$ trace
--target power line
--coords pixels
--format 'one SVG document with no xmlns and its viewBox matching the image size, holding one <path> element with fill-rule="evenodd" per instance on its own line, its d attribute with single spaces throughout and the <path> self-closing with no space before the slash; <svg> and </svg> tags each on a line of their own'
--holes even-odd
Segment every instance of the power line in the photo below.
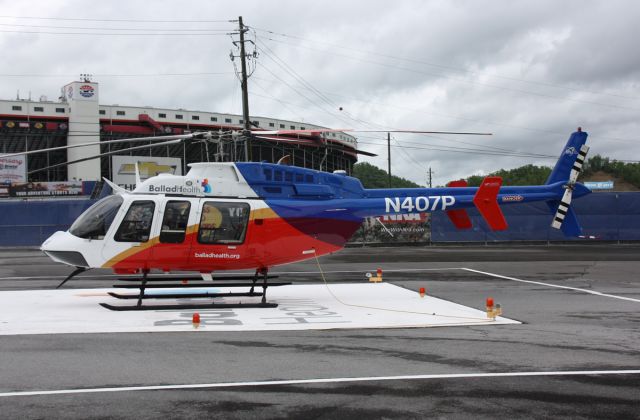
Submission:
<svg viewBox="0 0 640 420">
<path fill-rule="evenodd" d="M 277 79 L 282 83 L 291 89 L 299 95 L 304 98 L 310 103 L 322 111 L 332 116 L 345 122 L 340 116 L 333 113 L 325 109 L 315 101 L 313 100 L 280 77 L 270 70 L 268 66 L 263 63 L 261 67 L 264 69 Z"/>
<path fill-rule="evenodd" d="M 536 96 L 549 99 L 560 100 L 619 109 L 624 109 L 636 111 L 640 110 L 640 108 L 635 108 L 618 105 L 575 99 L 559 96 L 529 91 L 517 88 L 513 88 L 458 78 L 441 73 L 436 73 L 384 63 L 335 52 L 302 46 L 270 38 L 266 38 L 269 40 L 300 48 L 307 49 L 341 57 L 385 67 L 392 68 L 414 73 L 433 76 L 458 82 L 487 87 L 495 89 Z"/>
<path fill-rule="evenodd" d="M 92 32 L 63 32 L 41 31 L 31 31 L 9 30 L 0 30 L 1 33 L 39 34 L 50 35 L 86 35 L 109 36 L 226 36 L 228 32 L 189 33 L 169 33 L 165 32 L 149 33 L 114 33 Z"/>
<path fill-rule="evenodd" d="M 474 71 L 458 67 L 439 64 L 426 61 L 386 54 L 368 50 L 364 50 L 337 44 L 312 40 L 298 36 L 281 33 L 253 27 L 253 29 L 275 35 L 318 44 L 322 44 L 346 50 L 351 51 L 404 61 L 445 69 L 457 71 L 478 76 L 484 76 L 512 81 L 534 85 L 557 88 L 574 91 L 598 95 L 618 97 L 627 99 L 640 100 L 640 98 L 631 96 L 594 91 L 544 82 L 534 81 L 506 76 Z"/>
<path fill-rule="evenodd" d="M 399 149 L 415 166 L 417 168 L 421 171 L 423 170 L 423 165 L 416 160 L 403 149 L 405 148 L 400 147 Z M 399 145 L 398 140 L 393 137 L 391 138 L 397 143 L 395 144 Z"/>
<path fill-rule="evenodd" d="M 132 19 L 104 19 L 82 18 L 47 17 L 16 16 L 12 15 L 0 15 L 0 18 L 25 19 L 38 20 L 48 20 L 71 21 L 81 21 L 104 22 L 132 22 L 141 23 L 145 22 L 152 23 L 230 23 L 237 22 L 237 20 L 196 20 L 198 19 L 180 20 L 175 19 L 167 20 Z"/>
<path fill-rule="evenodd" d="M 283 60 L 267 45 L 261 40 L 259 41 L 264 47 L 268 49 L 271 54 L 284 66 L 288 68 L 292 73 L 296 79 L 300 81 L 305 86 L 309 89 L 324 102 L 331 106 L 335 109 L 340 109 L 339 105 L 334 102 L 300 75 Z M 359 119 L 353 116 L 347 111 L 342 110 L 345 115 L 349 118 L 355 121 L 367 124 L 367 122 Z"/>
<path fill-rule="evenodd" d="M 188 76 L 198 76 L 221 75 L 233 74 L 235 72 L 197 72 L 195 73 L 149 73 L 127 74 L 91 74 L 95 77 L 138 77 L 175 76 L 179 77 Z M 77 74 L 0 74 L 0 77 L 17 77 L 28 78 L 26 77 L 35 78 L 52 78 L 61 77 L 59 78 L 77 77 Z"/>
<path fill-rule="evenodd" d="M 499 153 L 481 149 L 475 150 L 460 150 L 457 148 L 449 148 L 445 146 L 432 146 L 428 147 L 406 146 L 398 144 L 391 147 L 401 148 L 399 149 L 422 150 L 430 150 L 446 152 L 487 155 L 511 157 L 524 157 L 540 159 L 557 159 L 557 156 L 543 156 L 535 154 L 522 153 L 518 154 L 514 153 Z M 358 143 L 383 146 L 386 144 L 367 142 L 360 142 Z M 410 155 L 406 155 L 411 159 L 414 159 Z"/>
<path fill-rule="evenodd" d="M 528 127 L 487 120 L 469 118 L 456 115 L 427 112 L 411 108 L 385 103 L 362 99 L 344 95 L 333 92 L 325 92 L 324 93 L 332 96 L 364 103 L 368 105 L 374 105 L 416 113 L 443 118 L 446 118 L 497 126 L 514 129 L 547 134 L 559 135 L 563 136 L 567 133 L 538 128 Z M 601 139 L 627 143 L 630 142 L 637 143 L 638 139 L 629 139 L 614 137 L 598 137 Z M 260 79 L 263 80 L 269 81 L 266 79 Z"/>
<path fill-rule="evenodd" d="M 288 65 L 284 61 L 278 57 L 274 58 L 264 50 L 260 48 L 262 54 L 268 58 L 285 71 L 299 83 L 305 86 L 305 90 L 309 90 L 320 99 L 320 101 L 332 107 L 337 108 L 337 106 L 321 94 L 321 92 L 314 87 L 300 76 Z M 318 103 L 302 93 L 275 74 L 265 66 L 266 70 L 279 80 L 288 86 L 324 112 L 331 116 L 340 120 L 347 124 L 351 123 L 343 117 L 343 116 L 332 111 L 329 111 L 318 104 Z M 348 114 L 347 113 L 346 117 L 359 122 L 363 121 L 355 119 Z"/>
<path fill-rule="evenodd" d="M 222 32 L 227 33 L 233 29 L 229 28 L 223 29 L 208 28 L 198 29 L 182 28 L 178 29 L 164 28 L 116 28 L 94 27 L 63 26 L 47 25 L 30 25 L 22 24 L 0 23 L 0 26 L 19 27 L 34 28 L 57 29 L 66 29 L 89 30 L 119 31 L 129 30 L 130 31 L 151 31 L 174 32 Z"/>
</svg>

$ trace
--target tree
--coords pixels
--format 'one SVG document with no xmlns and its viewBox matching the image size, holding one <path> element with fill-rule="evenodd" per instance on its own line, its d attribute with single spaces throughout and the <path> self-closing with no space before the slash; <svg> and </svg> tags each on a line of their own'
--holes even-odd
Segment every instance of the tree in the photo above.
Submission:
<svg viewBox="0 0 640 420">
<path fill-rule="evenodd" d="M 605 172 L 632 184 L 640 189 L 640 163 L 627 163 L 614 160 L 598 155 L 596 155 L 586 160 L 581 175 L 583 177 L 587 177 L 599 171 Z M 502 169 L 490 174 L 493 176 L 499 176 L 503 178 L 503 185 L 543 185 L 551 172 L 552 168 L 544 166 L 526 165 L 518 168 L 507 170 Z M 474 175 L 466 178 L 470 186 L 479 186 L 484 178 L 483 176 Z"/>
<path fill-rule="evenodd" d="M 374 188 L 388 188 L 388 176 L 387 172 L 373 165 L 366 162 L 361 162 L 354 165 L 352 175 L 360 180 L 365 188 L 371 189 Z M 391 188 L 420 188 L 421 186 L 415 183 L 400 177 L 394 176 L 392 174 L 391 181 Z"/>
</svg>

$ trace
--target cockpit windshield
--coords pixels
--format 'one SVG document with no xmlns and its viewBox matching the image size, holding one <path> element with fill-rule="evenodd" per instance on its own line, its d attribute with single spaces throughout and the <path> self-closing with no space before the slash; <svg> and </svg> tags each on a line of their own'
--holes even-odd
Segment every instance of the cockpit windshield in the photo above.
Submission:
<svg viewBox="0 0 640 420">
<path fill-rule="evenodd" d="M 73 235 L 81 238 L 90 239 L 102 239 L 104 238 L 118 211 L 123 202 L 123 198 L 119 195 L 111 195 L 97 202 L 87 210 L 74 222 L 68 231 Z"/>
</svg>

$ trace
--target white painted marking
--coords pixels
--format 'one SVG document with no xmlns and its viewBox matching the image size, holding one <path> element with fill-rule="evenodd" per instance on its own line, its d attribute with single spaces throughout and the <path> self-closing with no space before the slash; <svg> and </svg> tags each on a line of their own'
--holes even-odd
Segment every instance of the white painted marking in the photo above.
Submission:
<svg viewBox="0 0 640 420">
<path fill-rule="evenodd" d="M 631 370 L 603 370 L 581 371 L 560 371 L 484 373 L 436 374 L 389 376 L 354 377 L 283 380 L 209 383 L 139 386 L 106 387 L 102 388 L 78 388 L 54 390 L 26 391 L 21 391 L 0 393 L 0 397 L 35 396 L 92 393 L 121 392 L 165 390 L 225 388 L 267 386 L 313 384 L 361 382 L 373 382 L 407 380 L 451 379 L 470 378 L 532 377 L 573 376 L 610 375 L 633 375 L 640 374 L 640 368 Z"/>
<path fill-rule="evenodd" d="M 468 268 L 461 268 L 464 270 L 498 278 L 519 282 L 526 283 L 534 284 L 557 288 L 571 290 L 590 294 L 605 297 L 613 298 L 623 300 L 636 302 L 640 303 L 640 299 L 637 299 L 599 292 L 591 290 L 567 286 L 565 286 L 548 283 L 534 281 L 519 279 L 512 277 L 486 272 Z"/>
<path fill-rule="evenodd" d="M 421 327 L 518 324 L 515 320 L 499 317 L 495 321 L 487 318 L 484 311 L 461 305 L 431 296 L 420 297 L 418 293 L 387 283 L 374 284 L 368 282 L 346 284 L 332 283 L 329 289 L 324 284 L 283 286 L 269 288 L 268 301 L 280 304 L 279 308 L 200 308 L 201 324 L 197 331 L 193 331 L 192 318 L 193 309 L 115 312 L 99 306 L 100 301 L 116 305 L 133 305 L 135 300 L 119 300 L 107 295 L 109 288 L 11 291 L 0 292 L 0 335 L 136 332 L 160 332 L 179 331 L 196 333 L 202 331 L 273 331 Z M 261 296 L 253 297 L 220 297 L 219 303 L 259 303 Z M 198 287 L 211 292 L 228 293 L 231 289 L 218 285 L 214 288 Z M 175 300 L 156 301 L 150 299 L 142 304 L 173 304 Z M 210 303 L 212 298 L 192 298 L 191 303 Z M 152 294 L 176 289 L 152 289 Z M 123 291 L 122 294 L 135 295 L 138 291 Z M 249 287 L 232 291 L 248 291 Z M 350 306 L 345 306 L 339 302 L 346 302 Z"/>
</svg>

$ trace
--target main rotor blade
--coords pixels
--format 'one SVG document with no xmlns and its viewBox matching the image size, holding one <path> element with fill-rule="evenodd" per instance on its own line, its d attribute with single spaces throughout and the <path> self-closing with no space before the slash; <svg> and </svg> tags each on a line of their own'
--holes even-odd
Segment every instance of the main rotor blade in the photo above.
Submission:
<svg viewBox="0 0 640 420">
<path fill-rule="evenodd" d="M 464 135 L 492 135 L 493 133 L 463 132 L 435 131 L 409 130 L 359 130 L 346 128 L 348 129 L 316 129 L 294 130 L 276 130 L 268 131 L 252 130 L 252 133 L 260 135 L 296 134 L 305 134 L 316 135 L 320 133 L 345 132 L 384 133 L 400 133 L 423 134 L 441 134 Z"/>
<path fill-rule="evenodd" d="M 354 132 L 379 133 L 402 133 L 425 134 L 440 134 L 463 135 L 474 135 L 489 136 L 494 134 L 492 133 L 467 132 L 461 132 L 439 131 L 432 131 L 410 130 L 347 130 Z"/>
<path fill-rule="evenodd" d="M 143 149 L 146 148 L 159 147 L 179 143 L 184 139 L 176 139 L 169 141 L 147 145 L 137 146 L 125 149 L 121 149 L 116 151 L 107 152 L 89 157 L 66 162 L 53 165 L 47 167 L 41 168 L 28 172 L 28 175 L 46 170 L 51 169 L 62 166 L 69 165 L 99 158 L 101 157 L 108 156 L 124 152 Z"/>
<path fill-rule="evenodd" d="M 167 136 L 162 136 L 144 137 L 121 139 L 83 143 L 74 145 L 60 146 L 51 148 L 28 151 L 3 155 L 1 157 L 9 157 L 23 155 L 28 155 L 59 150 L 81 147 L 96 145 L 104 145 L 122 143 L 130 142 L 163 140 L 163 141 L 179 139 L 187 139 L 198 135 L 201 133 L 190 133 L 190 134 Z"/>
</svg>

